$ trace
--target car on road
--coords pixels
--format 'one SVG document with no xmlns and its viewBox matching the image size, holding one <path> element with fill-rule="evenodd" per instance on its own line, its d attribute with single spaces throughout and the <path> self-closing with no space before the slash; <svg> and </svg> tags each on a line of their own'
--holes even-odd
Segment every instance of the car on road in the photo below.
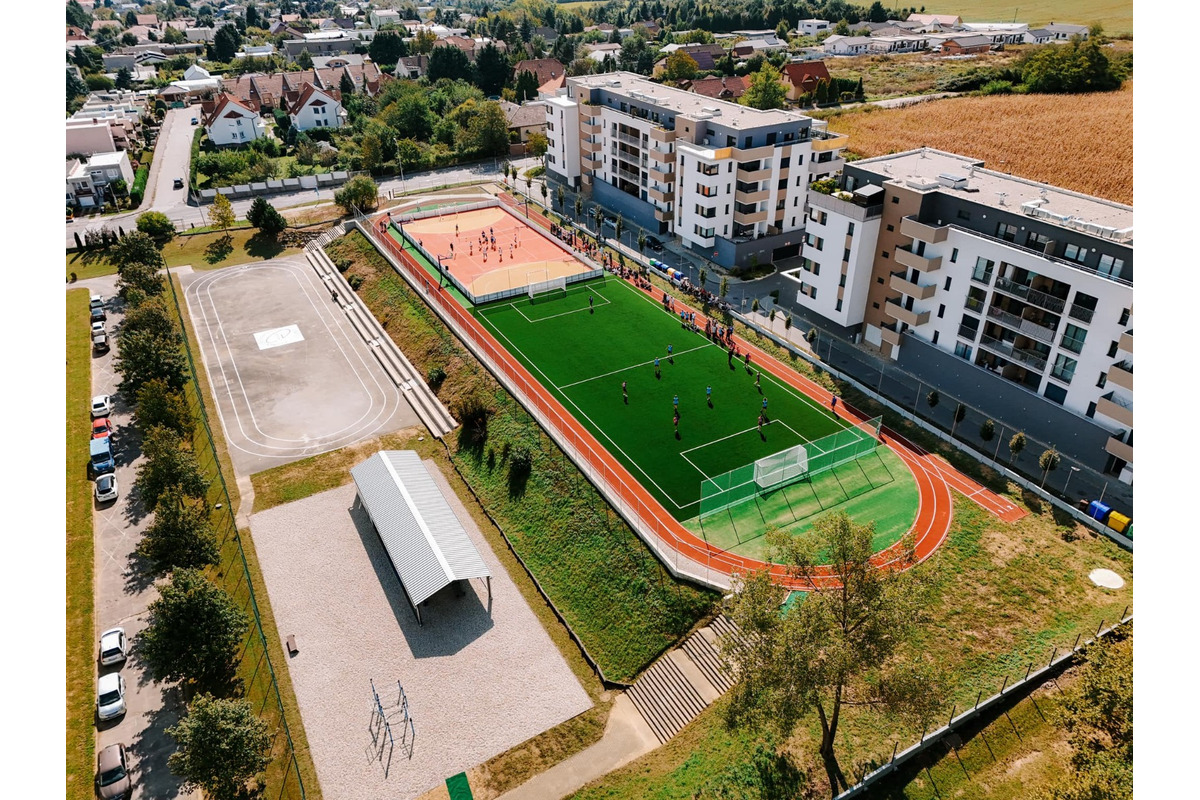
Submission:
<svg viewBox="0 0 1200 800">
<path fill-rule="evenodd" d="M 96 791 L 102 800 L 118 800 L 129 796 L 132 787 L 127 754 L 123 744 L 117 743 L 103 748 L 98 755 L 97 760 Z"/>
<path fill-rule="evenodd" d="M 97 715 L 100 721 L 108 721 L 119 717 L 125 714 L 127 710 L 125 697 L 126 691 L 126 685 L 123 677 L 118 673 L 108 673 L 99 678 L 97 690 Z"/>
<path fill-rule="evenodd" d="M 184 182 L 182 178 L 174 178 L 173 185 L 174 189 L 180 189 L 184 188 Z"/>
<path fill-rule="evenodd" d="M 117 480 L 115 474 L 111 473 L 103 474 L 96 478 L 94 491 L 95 497 L 97 502 L 102 504 L 115 501 L 119 495 L 119 490 Z M 110 462 L 110 469 L 115 465 Z"/>
<path fill-rule="evenodd" d="M 111 437 L 114 429 L 109 418 L 105 417 L 93 419 L 92 430 L 92 439 L 103 439 Z"/>
<path fill-rule="evenodd" d="M 91 414 L 93 419 L 97 419 L 103 417 L 108 417 L 111 413 L 113 408 L 112 395 L 99 395 L 93 397 L 91 403 Z"/>
<path fill-rule="evenodd" d="M 91 332 L 93 336 L 99 333 L 105 333 L 105 323 L 102 321 L 93 321 L 91 324 Z"/>
<path fill-rule="evenodd" d="M 89 440 L 89 468 L 92 475 L 100 476 L 115 470 L 115 463 L 111 441 L 107 438 Z"/>
<path fill-rule="evenodd" d="M 191 122 L 190 124 L 194 126 L 198 125 L 199 121 L 197 117 L 193 117 L 191 118 Z"/>
<path fill-rule="evenodd" d="M 95 309 L 104 307 L 104 300 L 102 296 L 98 294 L 92 294 L 90 297 L 90 308 L 94 310 Z"/>
<path fill-rule="evenodd" d="M 663 243 L 657 237 L 647 235 L 646 238 L 646 244 L 653 252 L 662 252 L 663 248 Z"/>
<path fill-rule="evenodd" d="M 90 310 L 90 317 L 94 327 L 95 322 L 102 322 L 106 321 L 107 317 L 105 309 L 102 307 L 92 307 Z"/>
<path fill-rule="evenodd" d="M 104 331 L 99 333 L 93 333 L 92 338 L 93 349 L 96 354 L 102 354 L 108 352 L 110 348 L 108 336 Z"/>
<path fill-rule="evenodd" d="M 124 630 L 121 626 L 105 630 L 101 635 L 99 646 L 99 660 L 101 665 L 110 665 L 124 662 L 127 658 L 128 644 Z"/>
</svg>

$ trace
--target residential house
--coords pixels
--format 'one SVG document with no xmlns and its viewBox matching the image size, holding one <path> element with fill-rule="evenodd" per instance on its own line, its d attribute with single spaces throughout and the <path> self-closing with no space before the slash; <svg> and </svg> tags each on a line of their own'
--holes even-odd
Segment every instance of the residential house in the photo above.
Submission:
<svg viewBox="0 0 1200 800">
<path fill-rule="evenodd" d="M 395 70 L 395 76 L 399 78 L 405 78 L 415 80 L 425 76 L 428 69 L 428 63 L 429 57 L 426 55 L 415 55 L 400 58 Z"/>
<path fill-rule="evenodd" d="M 830 32 L 835 28 L 834 23 L 825 20 L 815 19 L 800 20 L 797 24 L 797 32 L 802 36 L 817 36 L 823 33 Z"/>
<path fill-rule="evenodd" d="M 943 29 L 953 29 L 959 27 L 962 23 L 961 17 L 956 15 L 922 14 L 913 13 L 908 16 L 907 21 L 912 22 L 917 22 L 923 26 L 934 25 L 940 26 Z"/>
<path fill-rule="evenodd" d="M 66 142 L 65 153 L 69 154 L 90 155 L 97 152 L 109 152 L 117 149 L 117 144 L 113 135 L 113 127 L 109 121 L 97 119 L 96 121 L 72 118 L 67 120 L 65 126 Z"/>
<path fill-rule="evenodd" d="M 277 51 L 273 44 L 268 43 L 261 45 L 244 45 L 241 51 L 235 54 L 235 58 L 263 58 L 271 56 Z"/>
<path fill-rule="evenodd" d="M 787 91 L 787 99 L 797 103 L 804 95 L 814 93 L 818 83 L 822 81 L 830 81 L 831 77 L 826 66 L 823 61 L 808 61 L 806 62 L 794 62 L 784 65 L 782 72 L 781 80 Z"/>
<path fill-rule="evenodd" d="M 597 43 L 584 45 L 584 52 L 587 57 L 598 63 L 602 63 L 606 57 L 611 57 L 614 61 L 619 58 L 622 46 L 614 43 Z"/>
<path fill-rule="evenodd" d="M 489 43 L 493 45 L 503 53 L 507 51 L 507 44 L 502 40 L 493 40 L 489 38 L 472 38 L 456 35 L 450 35 L 436 41 L 434 46 L 452 46 L 463 51 L 471 62 L 475 62 L 478 52 Z"/>
<path fill-rule="evenodd" d="M 288 104 L 287 111 L 294 127 L 302 132 L 316 128 L 338 128 L 344 123 L 346 113 L 340 102 L 339 93 L 334 90 L 327 91 L 319 89 L 310 83 L 305 85 L 301 91 L 293 95 Z"/>
<path fill-rule="evenodd" d="M 534 74 L 539 87 L 556 78 L 561 78 L 565 73 L 564 65 L 555 58 L 543 58 L 541 59 L 530 59 L 519 61 L 514 67 L 513 76 L 515 80 L 523 71 L 528 71 Z"/>
<path fill-rule="evenodd" d="M 210 141 L 217 146 L 240 145 L 266 136 L 266 125 L 263 119 L 252 109 L 242 103 L 232 95 L 223 92 L 216 101 L 211 104 L 211 110 L 206 110 L 203 121 Z"/>
<path fill-rule="evenodd" d="M 633 23 L 632 28 L 635 30 L 641 28 L 649 39 L 656 39 L 662 31 L 662 27 L 655 21 L 651 20 L 646 20 Z"/>
<path fill-rule="evenodd" d="M 291 37 L 294 39 L 302 39 L 305 32 L 281 20 L 276 20 L 271 25 L 268 30 L 271 36 L 282 35 Z"/>
<path fill-rule="evenodd" d="M 541 36 L 544 41 L 548 44 L 551 44 L 559 38 L 559 34 L 553 27 L 543 26 L 538 26 L 533 29 L 533 36 Z"/>
<path fill-rule="evenodd" d="M 737 76 L 722 77 L 712 76 L 685 82 L 680 87 L 696 94 L 711 98 L 735 102 L 742 96 L 748 87 L 748 78 Z"/>
<path fill-rule="evenodd" d="M 132 73 L 138 66 L 135 54 L 121 53 L 106 53 L 102 56 L 103 70 L 107 73 L 113 73 L 117 72 L 121 69 L 127 69 Z"/>
<path fill-rule="evenodd" d="M 929 49 L 932 36 L 931 34 L 911 32 L 900 28 L 887 28 L 871 35 L 872 43 L 869 49 L 873 53 L 904 53 L 917 52 Z"/>
<path fill-rule="evenodd" d="M 183 78 L 189 81 L 207 79 L 212 77 L 210 73 L 205 69 L 196 64 L 192 64 L 184 71 Z"/>
<path fill-rule="evenodd" d="M 862 55 L 868 52 L 873 44 L 870 36 L 846 36 L 834 34 L 825 39 L 821 46 L 822 51 L 827 55 L 844 56 Z"/>
<path fill-rule="evenodd" d="M 348 66 L 354 66 L 361 67 L 365 62 L 365 57 L 361 54 L 343 54 L 332 56 L 323 56 L 313 57 L 313 64 L 314 68 L 319 70 L 329 68 L 334 68 Z"/>
<path fill-rule="evenodd" d="M 978 34 L 955 36 L 948 38 L 942 43 L 941 52 L 947 55 L 965 55 L 985 53 L 991 50 L 993 43 L 990 37 Z"/>
<path fill-rule="evenodd" d="M 539 101 L 534 101 L 519 105 L 506 101 L 501 101 L 500 104 L 506 115 L 511 142 L 515 137 L 516 142 L 524 143 L 528 141 L 530 134 L 535 132 L 545 134 L 547 129 L 547 114 L 543 103 Z"/>
<path fill-rule="evenodd" d="M 157 30 L 160 28 L 160 21 L 156 14 L 135 14 L 136 24 L 139 26 L 143 26 Z"/>
<path fill-rule="evenodd" d="M 1029 44 L 1046 44 L 1055 40 L 1055 36 L 1054 32 L 1045 28 L 1035 28 L 1026 32 L 1024 39 L 1024 43 Z"/>
<path fill-rule="evenodd" d="M 391 9 L 372 9 L 368 17 L 371 28 L 377 30 L 385 25 L 400 25 L 402 19 L 399 12 Z"/>
<path fill-rule="evenodd" d="M 1053 34 L 1053 41 L 1068 41 L 1075 36 L 1078 36 L 1085 40 L 1089 37 L 1090 30 L 1087 26 L 1058 23 L 1051 22 L 1043 28 L 1049 31 Z"/>
<path fill-rule="evenodd" d="M 370 41 L 368 37 L 357 35 L 361 32 L 339 31 L 320 31 L 303 34 L 300 39 L 289 39 L 282 42 L 283 48 L 289 59 L 295 59 L 300 53 L 305 51 L 314 56 L 352 53 L 360 44 L 364 45 Z"/>
<path fill-rule="evenodd" d="M 749 58 L 758 53 L 764 53 L 778 51 L 784 51 L 788 50 L 788 44 L 778 40 L 772 31 L 769 36 L 764 36 L 745 39 L 734 44 L 732 51 L 734 58 Z"/>
<path fill-rule="evenodd" d="M 963 32 L 987 36 L 993 44 L 1022 44 L 1029 27 L 1026 23 L 964 23 L 960 26 Z"/>
<path fill-rule="evenodd" d="M 94 154 L 85 163 L 75 159 L 66 160 L 66 200 L 68 205 L 90 208 L 102 205 L 106 200 L 113 199 L 111 194 L 106 195 L 106 188 L 120 179 L 126 183 L 126 191 L 132 186 L 135 174 L 127 152 L 123 151 L 115 151 Z"/>
<path fill-rule="evenodd" d="M 665 57 L 681 50 L 696 62 L 698 71 L 712 71 L 717 69 L 716 62 L 726 56 L 726 51 L 720 44 L 687 44 L 683 45 L 674 44 L 664 47 L 661 52 L 665 56 L 654 65 L 653 76 L 659 77 L 665 68 Z"/>
</svg>

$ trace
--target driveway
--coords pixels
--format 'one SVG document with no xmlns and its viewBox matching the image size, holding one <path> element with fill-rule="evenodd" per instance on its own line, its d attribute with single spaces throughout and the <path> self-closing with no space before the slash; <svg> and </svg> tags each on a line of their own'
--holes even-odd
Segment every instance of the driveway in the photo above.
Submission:
<svg viewBox="0 0 1200 800">
<path fill-rule="evenodd" d="M 144 509 L 131 494 L 137 466 L 141 461 L 140 439 L 133 426 L 131 404 L 118 395 L 110 419 L 114 427 L 116 474 L 121 495 L 118 500 L 102 507 L 94 504 L 95 622 L 94 641 L 98 643 L 100 632 L 112 627 L 123 626 L 129 639 L 134 642 L 147 621 L 146 607 L 158 596 L 154 584 L 144 581 L 134 566 L 134 551 L 148 522 Z M 133 655 L 122 665 L 105 667 L 99 672 L 120 671 L 127 684 L 127 714 L 115 721 L 97 723 L 96 751 L 116 742 L 124 743 L 131 757 L 134 780 L 133 799 L 169 800 L 180 796 L 179 780 L 167 768 L 167 758 L 174 749 L 174 741 L 164 732 L 178 721 L 180 705 L 177 691 L 149 681 L 137 656 Z M 124 306 L 115 296 L 115 275 L 74 284 L 71 288 L 83 287 L 108 299 L 107 329 L 114 338 L 119 338 Z M 119 380 L 113 368 L 117 348 L 115 342 L 108 354 L 92 357 L 92 394 L 115 394 Z M 89 320 L 81 317 L 76 324 L 87 325 Z"/>
<path fill-rule="evenodd" d="M 191 144 L 195 127 L 190 124 L 191 119 L 200 115 L 199 108 L 170 109 L 166 114 L 159 135 L 146 192 L 141 211 L 152 209 L 159 210 L 186 206 Z M 172 184 L 176 178 L 182 178 L 185 185 L 177 190 Z"/>
</svg>

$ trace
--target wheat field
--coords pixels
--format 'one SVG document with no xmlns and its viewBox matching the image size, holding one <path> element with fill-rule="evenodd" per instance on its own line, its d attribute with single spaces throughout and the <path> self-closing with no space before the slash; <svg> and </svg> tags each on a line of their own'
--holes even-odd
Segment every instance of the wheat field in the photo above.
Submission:
<svg viewBox="0 0 1200 800">
<path fill-rule="evenodd" d="M 1133 204 L 1133 97 L 1132 80 L 1118 92 L 1075 95 L 1003 95 L 950 98 L 897 109 L 866 107 L 830 116 L 829 129 L 850 135 L 848 151 L 866 158 L 925 146 L 986 160 L 986 167 L 1124 204 Z"/>
</svg>

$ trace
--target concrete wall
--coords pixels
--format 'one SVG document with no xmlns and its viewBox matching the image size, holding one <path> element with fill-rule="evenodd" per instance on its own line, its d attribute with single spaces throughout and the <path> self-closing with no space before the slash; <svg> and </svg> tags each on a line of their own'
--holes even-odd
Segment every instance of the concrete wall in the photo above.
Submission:
<svg viewBox="0 0 1200 800">
<path fill-rule="evenodd" d="M 597 179 L 593 184 L 593 199 L 608 210 L 607 217 L 614 217 L 618 213 L 622 214 L 625 221 L 635 223 L 639 226 L 657 232 L 661 223 L 654 217 L 654 208 L 652 204 L 641 200 L 609 184 Z M 611 237 L 611 229 L 607 229 L 604 235 Z"/>
</svg>

